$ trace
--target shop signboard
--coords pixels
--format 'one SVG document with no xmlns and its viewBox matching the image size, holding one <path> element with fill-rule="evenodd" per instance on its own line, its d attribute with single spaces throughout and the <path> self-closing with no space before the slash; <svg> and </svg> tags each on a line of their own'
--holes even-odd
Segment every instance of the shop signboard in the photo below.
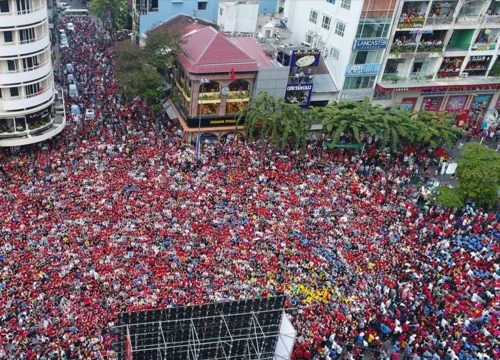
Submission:
<svg viewBox="0 0 500 360">
<path fill-rule="evenodd" d="M 421 110 L 423 111 L 427 111 L 436 112 L 440 109 L 443 98 L 444 97 L 425 97 L 423 100 Z"/>
<path fill-rule="evenodd" d="M 347 76 L 365 76 L 378 75 L 380 71 L 381 67 L 381 64 L 367 64 L 353 65 L 351 64 L 347 66 L 345 74 Z"/>
<path fill-rule="evenodd" d="M 45 121 L 51 118 L 51 106 L 48 106 L 48 107 L 44 109 L 34 113 L 26 115 L 26 120 L 30 122 L 36 122 Z"/>
<path fill-rule="evenodd" d="M 387 39 L 356 39 L 354 42 L 353 46 L 353 50 L 363 51 L 372 50 L 384 49 L 387 47 L 388 41 Z"/>
<path fill-rule="evenodd" d="M 189 128 L 198 128 L 198 126 L 203 128 L 212 127 L 223 127 L 240 125 L 244 125 L 244 118 L 238 121 L 238 117 L 233 115 L 231 116 L 220 116 L 214 115 L 216 116 L 202 116 L 200 120 L 197 116 L 191 117 L 187 117 L 186 121 Z"/>
<path fill-rule="evenodd" d="M 286 102 L 298 105 L 303 108 L 308 108 L 311 99 L 313 84 L 311 83 L 306 83 L 304 84 L 288 84 L 286 88 L 285 98 Z"/>
<path fill-rule="evenodd" d="M 289 80 L 286 88 L 285 99 L 288 103 L 293 103 L 298 105 L 303 108 L 308 108 L 311 99 L 313 86 L 312 81 L 315 74 L 316 68 L 320 61 L 321 51 L 317 49 L 301 49 L 299 50 L 294 50 L 291 55 L 290 66 Z"/>
<path fill-rule="evenodd" d="M 354 89 L 342 90 L 340 96 L 340 100 L 353 100 L 357 101 L 362 100 L 365 98 L 367 98 L 371 99 L 374 93 L 374 89 L 372 88 L 370 89 Z"/>
<path fill-rule="evenodd" d="M 400 108 L 401 110 L 408 111 L 413 111 L 415 107 L 417 100 L 416 96 L 411 98 L 403 98 Z"/>
<path fill-rule="evenodd" d="M 463 110 L 464 109 L 467 102 L 468 97 L 467 95 L 464 95 L 460 96 L 450 96 L 447 103 L 446 107 L 446 111 L 450 112 L 454 112 Z"/>
</svg>

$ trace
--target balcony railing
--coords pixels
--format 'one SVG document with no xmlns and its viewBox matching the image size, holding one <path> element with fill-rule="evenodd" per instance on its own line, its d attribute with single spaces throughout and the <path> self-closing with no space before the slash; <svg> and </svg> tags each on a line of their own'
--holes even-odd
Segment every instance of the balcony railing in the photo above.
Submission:
<svg viewBox="0 0 500 360">
<path fill-rule="evenodd" d="M 427 74 L 420 72 L 411 72 L 409 76 L 409 79 L 412 81 L 418 82 L 431 81 L 433 78 L 433 74 Z"/>
<path fill-rule="evenodd" d="M 446 47 L 446 51 L 468 51 L 471 45 L 472 44 L 455 44 L 453 45 L 449 45 Z"/>
<path fill-rule="evenodd" d="M 488 68 L 483 68 L 485 69 L 466 69 L 462 72 L 465 73 L 467 73 L 467 76 L 482 76 L 486 75 L 487 69 Z"/>
<path fill-rule="evenodd" d="M 48 32 L 44 31 L 43 33 L 32 39 L 22 40 L 9 42 L 7 43 L 3 43 L 2 46 L 23 45 L 39 41 L 47 37 L 48 36 Z"/>
<path fill-rule="evenodd" d="M 8 12 L 0 12 L 0 16 L 4 16 L 9 15 L 7 16 L 18 15 L 23 15 L 32 13 L 37 12 L 46 8 L 46 5 L 39 5 L 41 6 L 34 7 L 30 9 L 22 10 L 18 10 L 20 11 L 14 10 L 14 9 Z"/>
<path fill-rule="evenodd" d="M 34 66 L 26 68 L 18 68 L 14 70 L 6 70 L 0 71 L 0 74 L 8 74 L 21 73 L 35 70 L 40 68 L 44 66 L 49 63 L 48 59 L 47 61 L 42 62 Z"/>
<path fill-rule="evenodd" d="M 431 17 L 426 19 L 426 25 L 441 25 L 452 24 L 454 20 L 454 18 L 450 16 L 451 17 Z"/>
<path fill-rule="evenodd" d="M 489 16 L 485 16 L 484 23 L 487 24 L 500 24 L 500 15 L 487 15 Z"/>
<path fill-rule="evenodd" d="M 471 50 L 476 51 L 480 51 L 495 50 L 496 46 L 496 43 L 476 43 L 472 46 Z"/>
<path fill-rule="evenodd" d="M 399 73 L 384 73 L 382 77 L 382 81 L 385 82 L 387 82 L 396 83 L 402 79 L 403 78 L 399 76 Z"/>
<path fill-rule="evenodd" d="M 454 77 L 458 77 L 460 73 L 460 71 L 439 71 L 437 74 L 437 76 L 441 78 Z"/>
<path fill-rule="evenodd" d="M 420 17 L 408 18 L 401 17 L 397 25 L 397 28 L 422 28 L 425 21 L 425 17 Z"/>
<path fill-rule="evenodd" d="M 232 101 L 239 101 L 243 100 L 244 101 L 248 101 L 249 99 L 249 91 L 247 90 L 241 90 L 239 91 L 231 91 L 229 92 L 227 101 L 231 102 Z"/>
<path fill-rule="evenodd" d="M 481 23 L 482 19 L 481 16 L 469 15 L 459 15 L 457 18 L 457 23 L 468 24 L 477 24 Z"/>
<path fill-rule="evenodd" d="M 390 53 L 412 53 L 414 52 L 416 47 L 416 43 L 413 44 L 401 45 L 399 45 L 393 44 L 391 47 Z"/>
<path fill-rule="evenodd" d="M 443 50 L 444 46 L 442 43 L 442 45 L 438 45 L 422 44 L 423 43 L 419 44 L 417 48 L 417 52 L 440 52 Z"/>
<path fill-rule="evenodd" d="M 204 93 L 199 93 L 198 98 L 198 103 L 203 104 L 215 103 L 219 103 L 220 101 L 220 92 L 206 92 Z"/>
</svg>

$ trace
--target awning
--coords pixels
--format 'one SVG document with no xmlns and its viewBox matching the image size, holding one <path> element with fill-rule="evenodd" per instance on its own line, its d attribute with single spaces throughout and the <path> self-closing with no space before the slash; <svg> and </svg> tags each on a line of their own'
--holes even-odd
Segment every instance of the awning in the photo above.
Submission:
<svg viewBox="0 0 500 360">
<path fill-rule="evenodd" d="M 315 93 L 337 93 L 338 91 L 330 75 L 331 74 L 318 74 L 314 75 L 312 92 Z"/>
</svg>

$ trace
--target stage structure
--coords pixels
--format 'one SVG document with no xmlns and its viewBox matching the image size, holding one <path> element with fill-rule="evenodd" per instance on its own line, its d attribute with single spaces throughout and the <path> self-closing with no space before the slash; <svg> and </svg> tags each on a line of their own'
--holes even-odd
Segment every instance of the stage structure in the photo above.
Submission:
<svg viewBox="0 0 500 360">
<path fill-rule="evenodd" d="M 180 307 L 156 310 L 120 313 L 118 324 L 112 331 L 119 336 L 119 341 L 113 345 L 121 360 L 228 360 L 232 359 L 247 360 L 289 359 L 295 338 L 295 333 L 291 337 L 290 323 L 284 313 L 285 296 L 274 297 Z M 280 330 L 284 326 L 286 334 L 280 337 Z"/>
</svg>

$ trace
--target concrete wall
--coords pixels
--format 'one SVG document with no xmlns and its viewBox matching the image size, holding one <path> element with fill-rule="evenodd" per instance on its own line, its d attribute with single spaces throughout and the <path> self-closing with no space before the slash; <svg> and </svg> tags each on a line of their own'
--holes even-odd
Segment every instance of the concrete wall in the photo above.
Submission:
<svg viewBox="0 0 500 360">
<path fill-rule="evenodd" d="M 235 32 L 252 33 L 256 31 L 257 22 L 259 10 L 259 4 L 245 4 L 227 3 L 221 2 L 219 5 L 219 9 L 217 23 L 221 28 L 221 31 L 228 32 Z"/>
</svg>

